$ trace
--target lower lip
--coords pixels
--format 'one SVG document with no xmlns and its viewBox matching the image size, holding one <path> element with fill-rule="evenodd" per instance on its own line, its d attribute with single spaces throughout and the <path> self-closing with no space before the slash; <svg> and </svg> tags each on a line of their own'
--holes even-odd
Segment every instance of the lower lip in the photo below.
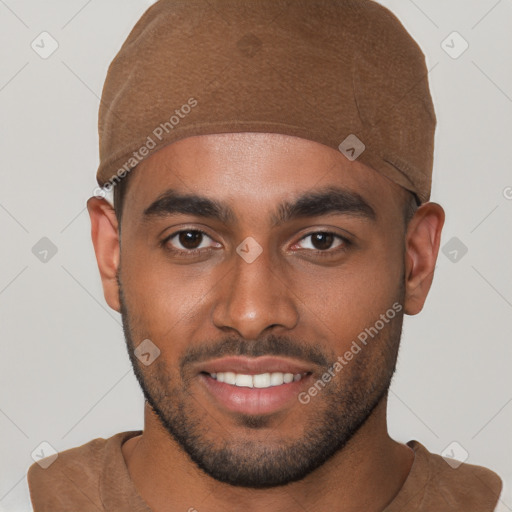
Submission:
<svg viewBox="0 0 512 512">
<path fill-rule="evenodd" d="M 311 374 L 302 377 L 301 380 L 266 388 L 258 388 L 240 387 L 220 382 L 208 375 L 200 373 L 200 377 L 210 394 L 214 396 L 220 404 L 230 411 L 248 414 L 267 414 L 275 412 L 283 408 L 294 401 L 297 402 L 297 397 L 300 392 L 307 384 L 311 376 Z"/>
</svg>

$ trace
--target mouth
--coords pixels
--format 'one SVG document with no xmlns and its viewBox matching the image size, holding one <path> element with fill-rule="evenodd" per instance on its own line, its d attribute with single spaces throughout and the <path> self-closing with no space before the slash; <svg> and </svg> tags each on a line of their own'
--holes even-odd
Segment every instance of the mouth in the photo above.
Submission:
<svg viewBox="0 0 512 512">
<path fill-rule="evenodd" d="M 311 374 L 311 372 L 297 373 L 267 372 L 254 375 L 241 373 L 236 373 L 232 371 L 227 371 L 225 372 L 211 373 L 203 372 L 203 374 L 209 376 L 216 381 L 239 387 L 258 388 L 263 389 L 299 381 L 304 377 Z"/>
<path fill-rule="evenodd" d="M 269 414 L 292 406 L 298 402 L 297 395 L 308 385 L 313 374 L 313 370 L 305 364 L 295 360 L 265 356 L 257 358 L 231 357 L 210 361 L 199 368 L 199 377 L 207 392 L 213 400 L 214 404 L 227 411 L 249 414 Z"/>
</svg>

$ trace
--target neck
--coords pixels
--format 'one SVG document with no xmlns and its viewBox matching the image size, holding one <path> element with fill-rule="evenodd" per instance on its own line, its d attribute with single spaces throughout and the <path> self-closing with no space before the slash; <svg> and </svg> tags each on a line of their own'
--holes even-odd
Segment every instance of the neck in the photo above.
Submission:
<svg viewBox="0 0 512 512">
<path fill-rule="evenodd" d="M 282 487 L 258 490 L 236 487 L 214 480 L 197 467 L 163 427 L 151 407 L 146 402 L 144 432 L 124 443 L 122 449 L 131 479 L 140 494 L 154 512 L 199 511 L 206 509 L 211 512 L 220 512 L 231 509 L 242 509 L 246 512 L 295 512 L 298 507 L 313 512 L 329 510 L 348 512 L 360 511 L 381 512 L 396 496 L 408 476 L 414 457 L 413 451 L 408 447 L 391 439 L 387 433 L 386 412 L 387 401 L 385 397 L 363 425 L 350 440 L 347 445 L 322 466 L 301 480 Z"/>
</svg>

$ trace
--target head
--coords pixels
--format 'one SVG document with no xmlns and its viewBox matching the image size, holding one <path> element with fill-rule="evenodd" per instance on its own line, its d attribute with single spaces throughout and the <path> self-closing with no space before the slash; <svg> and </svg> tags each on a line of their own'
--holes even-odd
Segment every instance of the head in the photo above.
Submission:
<svg viewBox="0 0 512 512">
<path fill-rule="evenodd" d="M 92 234 L 107 303 L 122 315 L 128 353 L 148 404 L 169 438 L 212 478 L 232 485 L 257 488 L 283 485 L 300 479 L 333 459 L 371 421 L 384 431 L 386 394 L 395 368 L 404 314 L 414 315 L 421 311 L 432 281 L 444 216 L 441 206 L 429 202 L 435 121 L 424 55 L 394 15 L 372 0 L 308 1 L 265 0 L 241 5 L 238 0 L 187 2 L 159 0 L 140 19 L 109 68 L 99 111 L 100 163 L 97 174 L 100 186 L 114 178 L 114 208 L 101 198 L 89 199 Z M 251 363 L 278 356 L 298 371 L 297 379 L 272 393 L 261 389 L 260 400 L 216 379 L 217 372 L 227 379 L 217 359 L 243 355 Z M 146 339 L 159 349 L 159 356 L 146 366 L 134 351 Z"/>
<path fill-rule="evenodd" d="M 88 200 L 93 239 L 107 304 L 122 315 L 128 352 L 144 395 L 171 438 L 212 478 L 234 485 L 258 488 L 282 485 L 301 479 L 325 463 L 346 446 L 385 401 L 396 363 L 404 314 L 420 313 L 431 285 L 444 217 L 442 208 L 431 201 L 415 207 L 414 195 L 367 165 L 349 160 L 338 151 L 314 141 L 283 134 L 250 132 L 193 136 L 171 143 L 139 164 L 126 181 L 114 188 L 116 210 L 99 197 Z M 211 397 L 208 371 L 211 360 L 233 355 L 256 357 L 279 356 L 298 361 L 304 370 L 296 397 L 273 410 L 260 413 L 233 411 Z M 148 367 L 134 355 L 134 348 L 148 338 L 161 352 Z M 236 248 L 250 236 L 262 250 L 252 262 L 242 258 Z M 309 391 L 327 374 L 332 378 L 315 393 Z"/>
</svg>

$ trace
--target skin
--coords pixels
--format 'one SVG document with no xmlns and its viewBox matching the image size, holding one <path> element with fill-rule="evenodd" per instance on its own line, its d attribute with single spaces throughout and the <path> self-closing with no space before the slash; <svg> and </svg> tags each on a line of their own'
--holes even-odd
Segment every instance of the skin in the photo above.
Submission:
<svg viewBox="0 0 512 512">
<path fill-rule="evenodd" d="M 158 346 L 162 354 L 147 368 L 131 357 L 136 373 L 163 416 L 183 419 L 216 449 L 229 445 L 233 455 L 272 465 L 267 448 L 299 454 L 323 435 L 331 422 L 345 442 L 318 467 L 292 483 L 259 489 L 233 485 L 214 478 L 196 465 L 165 426 L 153 408 L 146 402 L 143 434 L 127 441 L 121 448 L 133 483 L 143 498 L 155 512 L 196 509 L 214 512 L 235 509 L 276 512 L 296 511 L 298 506 L 309 511 L 339 510 L 342 502 L 344 512 L 383 510 L 399 492 L 413 464 L 413 450 L 389 437 L 386 418 L 387 391 L 396 363 L 403 314 L 414 315 L 421 312 L 432 282 L 444 219 L 443 207 L 432 202 L 421 205 L 404 231 L 403 205 L 408 192 L 362 163 L 348 161 L 341 153 L 316 142 L 279 134 L 241 133 L 190 137 L 171 144 L 142 162 L 131 176 L 123 212 L 121 238 L 114 210 L 104 199 L 91 197 L 87 204 L 92 224 L 92 237 L 107 303 L 118 312 L 122 311 L 129 350 L 148 337 Z M 180 361 L 191 347 L 210 347 L 212 356 L 224 341 L 235 340 L 253 350 L 273 347 L 272 343 L 285 338 L 297 347 L 317 349 L 329 362 L 346 352 L 357 335 L 377 321 L 397 301 L 404 309 L 307 406 L 296 401 L 274 414 L 255 418 L 226 411 L 211 399 L 191 365 L 180 371 Z M 271 229 L 270 217 L 279 202 L 325 186 L 335 186 L 356 192 L 376 211 L 376 221 L 340 213 L 297 219 Z M 236 214 L 237 224 L 227 224 L 189 214 L 163 217 L 144 222 L 142 212 L 167 188 L 204 195 L 227 203 Z M 169 247 L 186 250 L 175 238 L 165 246 L 158 243 L 171 234 L 185 229 L 206 231 L 208 236 L 196 245 L 216 248 L 200 256 L 184 258 L 169 252 Z M 309 236 L 320 231 L 348 237 L 352 243 L 334 255 L 342 240 L 333 239 L 330 257 L 320 257 Z M 248 265 L 234 250 L 249 235 L 259 243 L 264 252 Z M 308 360 L 316 380 L 326 369 Z M 175 406 L 182 404 L 182 417 Z"/>
</svg>

